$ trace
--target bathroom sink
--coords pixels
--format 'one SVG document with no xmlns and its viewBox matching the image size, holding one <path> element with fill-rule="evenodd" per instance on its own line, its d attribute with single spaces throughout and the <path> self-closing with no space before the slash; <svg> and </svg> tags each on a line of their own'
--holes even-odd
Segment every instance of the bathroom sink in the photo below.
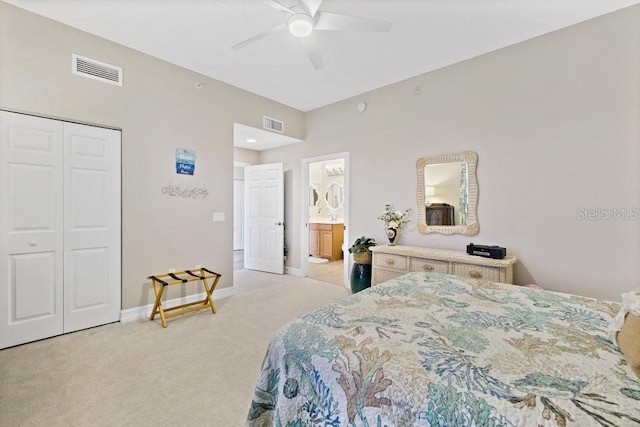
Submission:
<svg viewBox="0 0 640 427">
<path fill-rule="evenodd" d="M 324 224 L 341 224 L 345 221 L 339 219 L 334 221 L 327 219 L 309 219 L 309 223 Z"/>
</svg>

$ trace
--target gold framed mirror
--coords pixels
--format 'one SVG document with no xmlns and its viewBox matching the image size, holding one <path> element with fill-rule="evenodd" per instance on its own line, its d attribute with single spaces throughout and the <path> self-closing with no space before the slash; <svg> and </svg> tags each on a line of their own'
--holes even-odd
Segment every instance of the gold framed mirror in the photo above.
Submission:
<svg viewBox="0 0 640 427">
<path fill-rule="evenodd" d="M 478 156 L 475 152 L 467 151 L 461 153 L 419 158 L 416 163 L 417 181 L 418 231 L 424 234 L 431 233 L 473 235 L 479 233 L 479 224 L 477 216 L 478 190 L 478 185 L 476 173 Z"/>
</svg>

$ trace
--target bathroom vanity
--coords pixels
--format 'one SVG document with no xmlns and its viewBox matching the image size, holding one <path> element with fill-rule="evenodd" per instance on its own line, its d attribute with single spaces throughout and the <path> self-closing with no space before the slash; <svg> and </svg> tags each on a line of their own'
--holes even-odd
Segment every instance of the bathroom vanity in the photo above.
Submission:
<svg viewBox="0 0 640 427">
<path fill-rule="evenodd" d="M 340 222 L 319 221 L 319 222 L 309 222 L 309 249 L 310 255 L 321 258 L 325 258 L 333 261 L 341 259 L 343 254 L 342 250 L 344 231 L 344 224 Z"/>
</svg>

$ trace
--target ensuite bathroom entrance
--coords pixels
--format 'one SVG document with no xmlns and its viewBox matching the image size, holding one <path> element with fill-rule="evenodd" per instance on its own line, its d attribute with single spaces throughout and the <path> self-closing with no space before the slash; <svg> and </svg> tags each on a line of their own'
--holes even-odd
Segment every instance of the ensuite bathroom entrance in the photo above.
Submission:
<svg viewBox="0 0 640 427">
<path fill-rule="evenodd" d="M 339 154 L 304 160 L 303 165 L 308 185 L 308 198 L 305 228 L 304 232 L 307 242 L 303 246 L 302 265 L 307 264 L 308 268 L 308 277 L 326 282 L 344 286 L 346 269 L 345 262 L 345 223 L 347 207 L 346 188 L 346 172 L 348 160 L 344 154 Z"/>
</svg>

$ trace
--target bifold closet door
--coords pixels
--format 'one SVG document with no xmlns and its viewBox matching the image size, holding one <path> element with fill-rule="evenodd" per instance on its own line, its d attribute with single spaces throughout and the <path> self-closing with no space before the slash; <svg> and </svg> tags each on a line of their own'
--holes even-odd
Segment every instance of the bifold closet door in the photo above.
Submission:
<svg viewBox="0 0 640 427">
<path fill-rule="evenodd" d="M 118 320 L 120 311 L 120 132 L 25 115 L 0 111 L 0 348 L 11 346 Z"/>
<path fill-rule="evenodd" d="M 120 131 L 70 123 L 64 123 L 64 130 L 64 302 L 64 332 L 70 332 L 119 320 L 121 307 L 121 269 L 120 242 L 121 236 Z"/>
<path fill-rule="evenodd" d="M 63 333 L 63 152 L 63 122 L 0 111 L 0 226 L 1 230 L 0 253 L 0 316 L 0 344 L 2 348 Z"/>
</svg>

